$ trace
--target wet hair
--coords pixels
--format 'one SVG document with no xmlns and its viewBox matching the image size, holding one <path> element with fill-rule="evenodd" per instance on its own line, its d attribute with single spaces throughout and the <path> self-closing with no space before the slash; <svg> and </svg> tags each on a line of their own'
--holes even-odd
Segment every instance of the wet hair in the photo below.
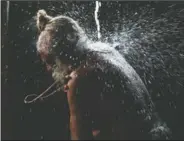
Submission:
<svg viewBox="0 0 184 141">
<path fill-rule="evenodd" d="M 44 30 L 46 25 L 52 18 L 51 16 L 48 16 L 45 10 L 40 10 L 37 12 L 37 16 L 36 23 L 37 27 L 40 32 Z"/>
<path fill-rule="evenodd" d="M 129 110 L 130 112 L 123 113 L 123 118 L 128 118 L 122 123 L 127 127 L 125 137 L 130 131 L 135 130 L 133 138 L 137 135 L 138 138 L 145 138 L 150 132 L 151 139 L 165 139 L 169 138 L 169 129 L 156 115 L 154 104 L 152 102 L 151 97 L 140 77 L 120 53 L 109 45 L 104 43 L 98 42 L 94 42 L 90 41 L 83 30 L 76 21 L 71 18 L 62 15 L 54 17 L 49 16 L 44 10 L 39 10 L 37 14 L 37 26 L 40 33 L 37 43 L 37 49 L 44 61 L 52 65 L 53 73 L 53 78 L 63 83 L 63 78 L 67 71 L 67 65 L 70 65 L 75 68 L 84 65 L 84 66 L 98 68 L 99 72 L 100 72 L 98 76 L 102 79 L 104 86 L 104 91 L 103 97 L 107 97 L 111 99 L 115 99 L 114 107 L 121 107 L 120 109 L 121 113 L 123 110 L 127 111 Z M 113 88 L 106 86 L 107 82 L 112 83 L 117 83 Z M 123 99 L 125 101 L 123 105 L 119 104 L 120 99 Z M 136 129 L 144 127 L 145 133 Z M 137 111 L 145 111 L 138 114 Z M 95 62 L 94 64 L 90 64 L 91 62 Z M 135 125 L 138 126 L 134 129 Z M 112 93 L 115 92 L 116 94 Z"/>
</svg>

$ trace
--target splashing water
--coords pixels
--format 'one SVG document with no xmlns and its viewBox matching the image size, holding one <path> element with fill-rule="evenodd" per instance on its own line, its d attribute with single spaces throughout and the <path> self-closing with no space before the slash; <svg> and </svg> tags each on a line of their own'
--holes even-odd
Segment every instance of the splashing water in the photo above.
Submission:
<svg viewBox="0 0 184 141">
<path fill-rule="evenodd" d="M 181 112 L 183 105 L 182 96 L 184 88 L 184 62 L 183 64 L 184 58 L 184 11 L 183 7 L 179 8 L 173 5 L 172 5 L 160 15 L 156 16 L 153 15 L 159 11 L 158 9 L 147 6 L 139 8 L 138 7 L 134 10 L 130 10 L 124 6 L 125 8 L 109 11 L 106 18 L 105 16 L 99 21 L 98 17 L 100 4 L 104 5 L 100 10 L 101 15 L 103 16 L 103 8 L 109 6 L 110 10 L 112 2 L 108 5 L 104 2 L 96 2 L 95 13 L 93 7 L 95 3 L 91 3 L 86 6 L 82 5 L 64 2 L 59 2 L 64 4 L 52 3 L 48 7 L 49 10 L 55 14 L 64 14 L 78 20 L 80 24 L 85 30 L 89 37 L 95 40 L 96 38 L 96 26 L 98 33 L 98 40 L 104 41 L 111 44 L 121 52 L 138 73 L 146 85 L 150 93 L 153 97 L 162 115 L 170 116 L 170 126 L 176 127 L 181 124 L 182 118 L 178 123 L 174 121 L 178 119 L 171 116 L 176 115 L 177 111 Z M 23 48 L 18 49 L 15 44 L 16 49 L 15 51 L 19 58 L 18 61 L 26 59 L 21 54 Z M 32 34 L 27 34 L 27 30 L 21 25 L 20 27 L 21 31 L 25 31 L 26 33 L 22 34 L 24 38 L 27 36 L 32 40 Z M 91 7 L 90 13 L 94 13 L 95 20 L 94 25 L 94 29 L 89 19 L 94 18 L 88 13 L 89 7 Z M 29 77 L 24 75 L 21 79 L 26 78 L 28 84 Z M 30 31 L 32 26 L 30 21 L 28 25 Z M 27 43 L 22 46 L 26 47 L 30 46 Z M 162 103 L 159 103 L 159 99 L 164 99 Z M 132 6 L 124 2 L 122 5 L 127 5 Z M 41 81 L 36 82 L 36 84 L 40 85 Z M 34 77 L 34 79 L 39 80 L 39 77 Z M 158 128 L 156 129 L 162 130 L 162 128 Z M 26 68 L 30 67 L 24 67 L 26 72 Z M 59 8 L 58 5 L 62 5 Z M 67 10 L 63 10 L 64 7 Z M 157 103 L 157 98 L 159 98 Z M 41 74 L 43 74 L 41 70 Z"/>
<path fill-rule="evenodd" d="M 184 81 L 183 77 L 184 73 L 184 66 L 180 63 L 184 61 L 184 38 L 183 21 L 182 17 L 184 17 L 184 9 L 177 9 L 176 11 L 174 6 L 168 8 L 166 12 L 157 17 L 153 17 L 154 9 L 146 9 L 145 11 L 132 13 L 132 17 L 124 18 L 124 20 L 121 24 L 117 25 L 114 24 L 115 33 L 109 32 L 105 34 L 108 36 L 102 36 L 107 37 L 106 42 L 111 42 L 113 46 L 118 46 L 119 48 L 118 50 L 124 55 L 127 60 L 137 71 L 148 88 L 152 95 L 154 92 L 153 98 L 161 98 L 165 95 L 170 95 L 172 101 L 173 96 L 177 95 L 177 90 L 174 88 L 177 87 L 182 91 L 184 87 L 178 85 L 173 82 L 173 80 L 179 83 L 183 83 Z M 147 10 L 147 15 L 144 14 Z M 159 88 L 157 91 L 155 87 Z M 169 93 L 166 91 L 169 90 Z M 175 107 L 173 104 L 173 108 Z"/>
<path fill-rule="evenodd" d="M 184 32 L 182 27 L 184 22 L 181 20 L 184 15 L 184 10 L 181 8 L 177 8 L 176 11 L 174 5 L 169 7 L 165 12 L 158 16 L 153 16 L 156 10 L 149 5 L 144 7 L 140 7 L 133 11 L 127 11 L 125 7 L 123 11 L 114 13 L 103 18 L 111 22 L 104 22 L 103 20 L 99 22 L 98 15 L 101 4 L 100 2 L 96 1 L 96 5 L 94 14 L 98 33 L 98 39 L 107 43 L 113 44 L 111 45 L 117 48 L 123 54 L 127 60 L 134 68 L 138 73 L 150 91 L 156 91 L 159 98 L 166 93 L 167 88 L 171 94 L 175 94 L 174 90 L 177 84 L 182 84 L 183 78 L 181 77 L 184 73 L 184 68 L 181 62 L 184 58 L 184 50 L 182 49 L 184 42 Z M 95 32 L 96 28 L 86 28 L 90 25 L 87 21 L 91 18 L 89 14 L 87 16 L 86 12 L 87 7 L 83 6 L 74 6 L 68 5 L 69 10 L 66 11 L 65 14 L 66 15 L 79 20 L 80 24 L 85 30 L 87 35 L 94 40 L 96 39 Z M 61 9 L 50 5 L 49 8 L 56 13 L 62 14 Z M 175 78 L 172 77 L 177 77 L 177 83 L 172 84 L 172 82 L 168 83 L 164 83 L 164 79 L 170 80 Z M 116 15 L 116 21 L 111 20 L 111 16 Z M 178 89 L 183 89 L 183 85 L 177 85 Z M 159 86 L 160 90 L 156 90 L 153 85 Z M 103 9 L 99 12 L 103 14 Z M 156 83 L 158 80 L 159 77 L 159 83 Z M 157 70 L 160 73 L 156 73 Z M 100 23 L 102 23 L 100 28 Z M 93 3 L 90 6 L 92 7 Z M 162 75 L 163 77 L 158 76 Z"/>
<path fill-rule="evenodd" d="M 9 22 L 9 13 L 10 1 L 5 2 L 7 3 L 7 10 L 6 8 L 7 12 L 7 17 L 6 22 L 7 20 L 7 26 Z"/>
<path fill-rule="evenodd" d="M 96 2 L 95 13 L 94 11 L 96 25 L 97 27 L 97 34 L 99 40 L 101 37 L 100 29 L 100 25 L 98 17 L 99 7 L 101 6 L 101 2 L 96 1 L 95 4 Z"/>
</svg>

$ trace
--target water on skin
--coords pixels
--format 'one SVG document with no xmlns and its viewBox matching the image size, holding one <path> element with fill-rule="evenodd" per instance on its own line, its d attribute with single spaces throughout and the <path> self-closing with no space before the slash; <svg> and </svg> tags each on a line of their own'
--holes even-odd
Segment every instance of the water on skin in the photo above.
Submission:
<svg viewBox="0 0 184 141">
<path fill-rule="evenodd" d="M 95 24 L 94 28 L 89 28 L 88 24 L 89 24 L 88 20 L 91 16 L 86 14 L 85 10 L 87 7 L 75 5 L 71 6 L 68 11 L 62 11 L 62 7 L 57 9 L 52 2 L 48 7 L 52 11 L 58 14 L 63 14 L 70 16 L 75 19 L 78 19 L 79 23 L 85 30 L 87 34 L 90 38 L 95 40 L 97 36 L 99 40 L 99 34 L 95 34 L 100 32 L 100 40 L 104 42 L 109 43 L 114 47 L 117 47 L 119 51 L 120 51 L 139 74 L 142 79 L 148 88 L 151 95 L 154 90 L 154 97 L 162 97 L 165 95 L 172 95 L 177 96 L 180 94 L 178 91 L 183 90 L 184 78 L 181 76 L 184 76 L 184 67 L 181 62 L 183 62 L 184 58 L 184 48 L 183 50 L 184 42 L 184 32 L 183 25 L 184 21 L 181 20 L 184 15 L 184 9 L 180 8 L 175 9 L 175 5 L 171 5 L 164 13 L 156 17 L 154 16 L 155 10 L 154 8 L 150 8 L 149 4 L 143 8 L 137 9 L 137 11 L 131 12 L 126 9 L 127 8 L 123 9 L 123 16 L 119 16 L 121 12 L 114 13 L 116 14 L 113 16 L 119 18 L 119 22 L 110 21 L 106 24 L 111 24 L 113 29 L 112 31 L 109 31 L 102 23 L 99 19 L 100 12 L 96 12 L 99 15 L 96 17 L 96 21 L 94 17 Z M 172 108 L 176 109 L 176 101 L 170 97 L 168 105 Z M 23 25 L 19 27 L 21 30 L 25 30 L 30 31 L 32 26 L 29 22 L 29 29 Z M 96 2 L 91 2 L 91 6 L 93 9 L 92 13 L 94 13 L 94 6 L 96 11 L 98 11 L 96 6 Z M 35 52 L 35 50 L 27 47 L 28 52 Z M 17 55 L 17 60 L 23 57 L 18 55 Z M 102 6 L 106 2 L 101 2 Z M 23 77 L 23 78 L 28 81 L 30 80 Z M 168 79 L 167 83 L 163 82 Z M 40 80 L 35 83 L 40 83 Z M 172 82 L 169 80 L 175 80 Z M 155 84 L 157 87 L 153 87 Z M 67 1 L 65 5 L 67 6 Z M 34 40 L 32 43 L 34 44 Z"/>
<path fill-rule="evenodd" d="M 145 84 L 150 85 L 154 79 L 153 72 L 156 69 L 162 69 L 162 71 L 167 77 L 174 76 L 178 76 L 183 73 L 183 69 L 179 64 L 179 59 L 184 59 L 184 52 L 181 47 L 182 47 L 184 43 L 180 25 L 182 21 L 177 21 L 176 16 L 180 16 L 184 15 L 183 9 L 179 9 L 178 11 L 174 11 L 174 6 L 170 7 L 167 12 L 156 18 L 153 18 L 154 8 L 150 9 L 149 6 L 144 8 L 143 10 L 139 10 L 133 13 L 129 12 L 128 16 L 123 17 L 122 21 L 113 25 L 114 31 L 110 33 L 107 29 L 103 29 L 100 33 L 100 22 L 98 18 L 100 2 L 96 1 L 95 3 L 96 5 L 94 13 L 95 13 L 96 29 L 92 29 L 86 30 L 88 35 L 93 36 L 92 39 L 93 39 L 97 36 L 103 41 L 110 43 L 116 48 L 119 44 L 119 49 L 121 53 L 125 55 L 129 62 L 133 65 L 135 69 L 140 70 L 145 73 L 141 75 Z M 80 15 L 80 13 L 86 8 L 82 7 L 80 11 L 74 10 L 80 8 L 76 6 L 73 11 L 65 13 L 72 17 L 76 15 Z M 171 72 L 170 70 L 172 63 L 170 66 L 166 66 L 166 62 L 168 62 L 170 57 L 175 64 L 179 68 Z M 170 20 L 170 14 L 173 13 L 176 15 L 174 20 Z M 175 46 L 178 45 L 173 51 L 171 46 Z M 182 84 L 180 79 L 176 83 Z M 174 42 L 170 41 L 170 38 L 176 41 Z M 52 7 L 53 10 L 58 10 L 54 7 Z M 19 28 L 25 28 L 23 25 Z M 146 75 L 149 70 L 149 76 Z M 92 30 L 93 35 L 89 31 Z M 149 77 L 149 79 L 145 79 L 145 77 Z M 31 29 L 28 26 L 27 30 Z M 97 28 L 97 35 L 95 34 Z M 87 18 L 86 16 L 81 18 Z M 26 54 L 29 51 L 25 51 Z M 146 11 L 148 13 L 145 15 Z M 17 60 L 19 57 L 17 55 Z"/>
</svg>

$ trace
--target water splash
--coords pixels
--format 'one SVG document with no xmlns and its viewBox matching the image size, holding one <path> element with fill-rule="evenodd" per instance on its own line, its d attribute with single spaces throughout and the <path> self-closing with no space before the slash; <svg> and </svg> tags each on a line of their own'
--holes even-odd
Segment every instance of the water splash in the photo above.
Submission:
<svg viewBox="0 0 184 141">
<path fill-rule="evenodd" d="M 9 11 L 10 5 L 10 1 L 5 2 L 7 3 L 7 10 L 6 8 L 7 12 L 7 17 L 6 22 L 7 20 L 7 26 L 9 22 Z"/>
<path fill-rule="evenodd" d="M 96 25 L 97 27 L 97 34 L 99 41 L 101 37 L 100 29 L 100 25 L 98 17 L 99 7 L 101 6 L 101 2 L 97 1 L 94 3 L 96 3 L 95 12 L 94 11 Z"/>
<path fill-rule="evenodd" d="M 102 25 L 102 20 L 101 25 L 100 32 L 102 36 L 101 40 L 106 40 L 107 42 L 111 42 L 115 47 L 119 46 L 119 50 L 124 54 L 126 58 L 130 63 L 136 70 L 138 72 L 148 88 L 149 92 L 154 96 L 154 99 L 158 94 L 158 97 L 166 96 L 164 101 L 161 106 L 158 101 L 158 107 L 168 107 L 163 105 L 167 105 L 167 101 L 172 102 L 169 109 L 161 108 L 164 114 L 172 119 L 173 112 L 176 108 L 176 103 L 178 104 L 177 108 L 179 112 L 182 110 L 183 104 L 182 97 L 180 98 L 179 96 L 183 95 L 184 85 L 183 87 L 184 78 L 181 76 L 184 76 L 184 67 L 183 63 L 184 59 L 184 29 L 184 23 L 183 19 L 184 15 L 184 9 L 172 6 L 164 13 L 158 17 L 153 15 L 160 10 L 155 10 L 149 7 L 147 8 L 141 7 L 142 11 L 139 10 L 138 5 L 136 9 L 131 12 L 125 7 L 124 9 L 120 10 L 120 14 L 116 13 L 114 17 L 116 17 L 116 21 L 111 20 L 111 18 L 105 18 L 109 25 L 106 29 Z M 87 28 L 91 24 L 88 19 L 91 19 L 91 14 L 86 14 L 85 9 L 87 9 L 94 6 L 94 3 L 90 4 L 87 6 L 73 6 L 70 2 L 67 6 L 67 2 L 61 2 L 66 3 L 63 7 L 61 4 L 51 4 L 47 7 L 54 7 L 54 13 L 60 14 L 64 13 L 69 16 L 79 20 L 83 27 L 87 32 L 88 36 L 94 39 L 96 35 L 96 29 Z M 22 48 L 18 49 L 17 45 L 15 43 L 16 49 L 16 54 L 20 55 L 19 62 L 21 57 L 20 53 L 21 53 Z M 174 122 L 174 120 L 169 123 L 179 129 L 177 125 L 182 122 Z M 110 32 L 108 27 L 114 27 L 114 32 L 113 29 Z M 28 47 L 29 42 L 26 44 L 21 45 L 24 47 Z M 27 30 L 23 35 L 35 35 L 33 34 L 27 34 Z M 25 31 L 21 25 L 21 31 Z M 57 7 L 54 5 L 61 5 L 61 7 Z M 40 77 L 35 77 L 35 79 L 40 79 Z M 66 12 L 67 13 L 62 9 L 66 8 Z M 121 5 L 129 5 L 124 3 Z M 109 15 L 108 16 L 113 12 L 108 12 Z M 30 65 L 32 63 L 25 63 Z M 97 9 L 96 7 L 97 13 L 99 13 Z M 64 107 L 66 108 L 66 104 Z"/>
<path fill-rule="evenodd" d="M 169 94 L 173 96 L 178 93 L 174 90 L 177 86 L 182 92 L 183 86 L 175 84 L 172 80 L 177 78 L 178 81 L 182 83 L 184 79 L 180 77 L 184 75 L 184 66 L 180 63 L 184 61 L 184 48 L 183 50 L 184 42 L 184 32 L 183 28 L 184 24 L 183 22 L 184 12 L 184 8 L 179 8 L 175 10 L 175 6 L 169 6 L 166 11 L 158 16 L 153 16 L 157 11 L 153 8 L 147 7 L 142 10 L 140 9 L 135 12 L 130 13 L 126 16 L 122 17 L 122 21 L 117 24 L 113 23 L 113 20 L 108 26 L 113 28 L 113 32 L 105 29 L 101 29 L 101 33 L 103 36 L 102 40 L 108 43 L 111 43 L 113 47 L 116 47 L 123 54 L 130 64 L 134 67 L 141 77 L 149 89 L 150 93 L 154 92 L 154 97 L 158 98 L 162 98 L 165 94 L 169 95 L 167 91 L 169 88 Z M 156 90 L 153 86 L 161 88 Z M 167 80 L 167 83 L 164 82 Z"/>
</svg>

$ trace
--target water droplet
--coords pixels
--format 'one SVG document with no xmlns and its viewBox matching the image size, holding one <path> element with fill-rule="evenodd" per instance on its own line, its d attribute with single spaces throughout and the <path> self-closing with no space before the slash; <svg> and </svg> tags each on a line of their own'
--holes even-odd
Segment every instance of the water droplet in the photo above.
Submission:
<svg viewBox="0 0 184 141">
<path fill-rule="evenodd" d="M 149 114 L 146 118 L 146 120 L 151 120 L 151 116 Z"/>
<path fill-rule="evenodd" d="M 39 137 L 42 139 L 45 137 L 43 136 Z"/>
<path fill-rule="evenodd" d="M 124 104 L 124 100 L 121 100 L 121 104 Z"/>
<path fill-rule="evenodd" d="M 138 109 L 137 114 L 140 114 L 140 111 Z"/>
</svg>

